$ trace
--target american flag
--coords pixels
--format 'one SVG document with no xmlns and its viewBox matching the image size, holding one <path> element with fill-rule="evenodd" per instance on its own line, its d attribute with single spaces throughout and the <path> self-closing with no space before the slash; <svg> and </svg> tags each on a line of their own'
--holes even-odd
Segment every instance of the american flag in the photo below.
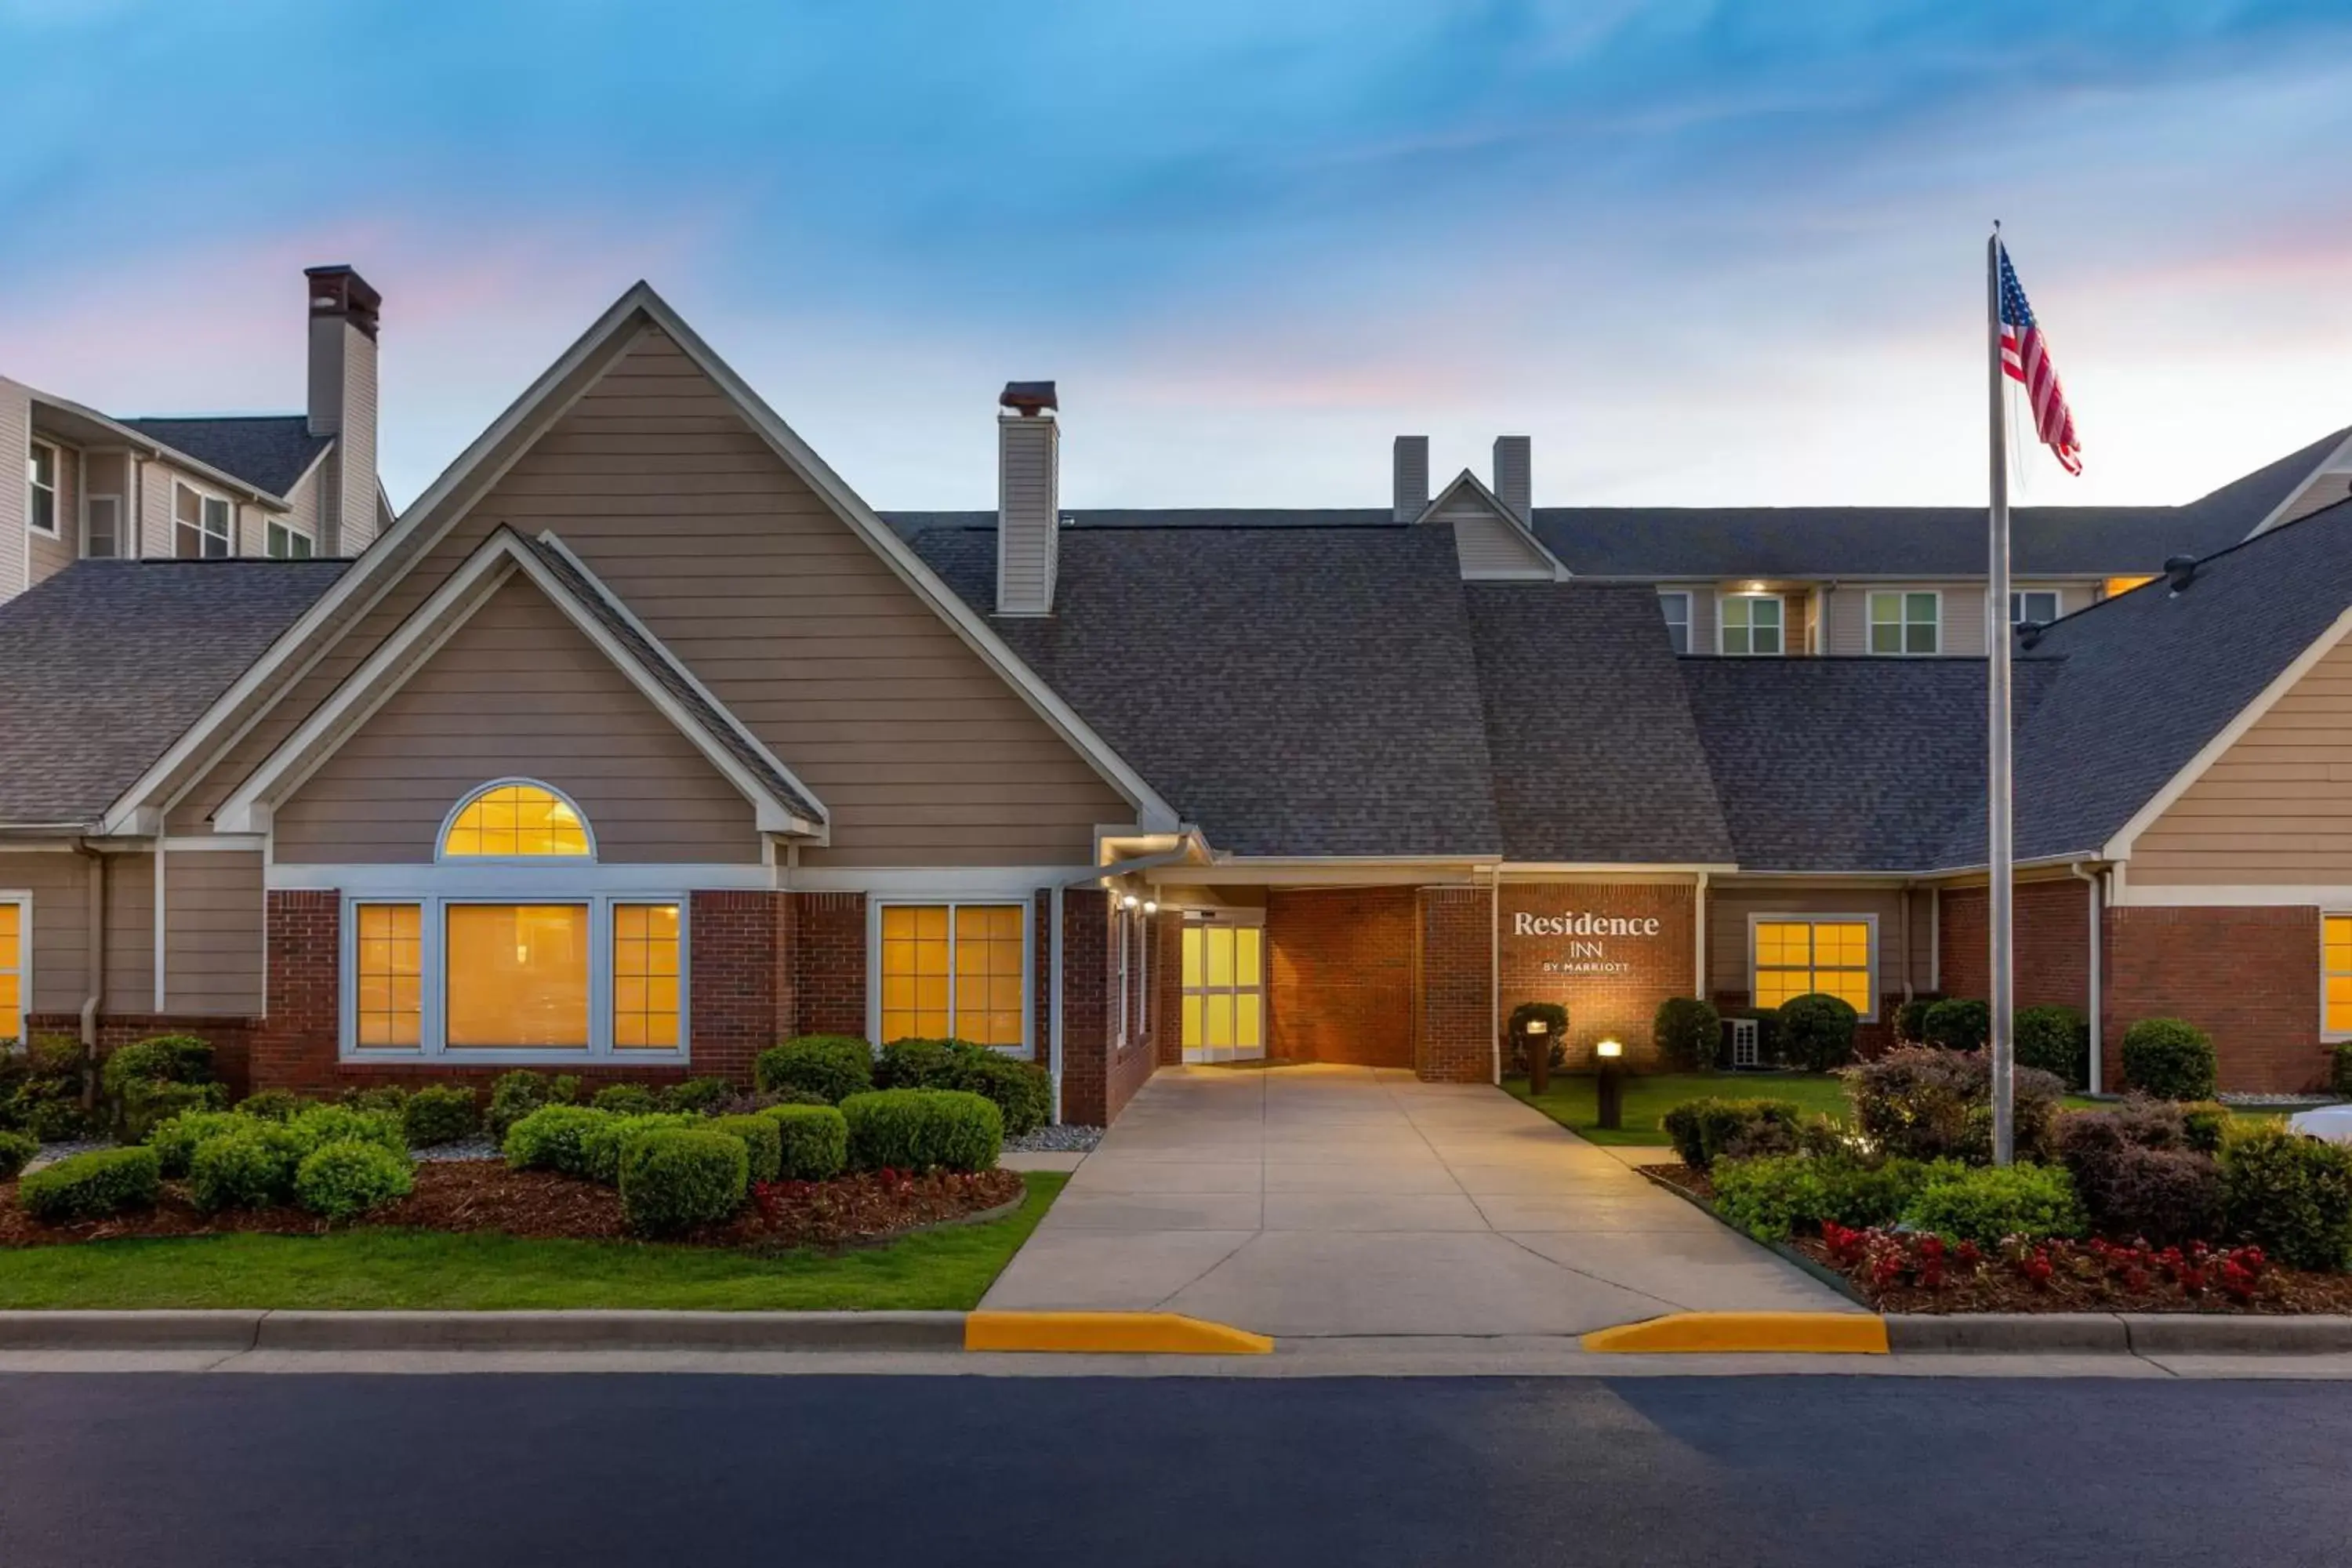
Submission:
<svg viewBox="0 0 2352 1568">
<path fill-rule="evenodd" d="M 2082 469 L 2081 450 L 2064 394 L 2050 357 L 2047 337 L 2040 329 L 2013 268 L 2004 245 L 1999 248 L 2000 346 L 2005 373 L 2025 387 L 2032 408 L 2038 435 L 2067 473 L 2079 475 Z"/>
</svg>

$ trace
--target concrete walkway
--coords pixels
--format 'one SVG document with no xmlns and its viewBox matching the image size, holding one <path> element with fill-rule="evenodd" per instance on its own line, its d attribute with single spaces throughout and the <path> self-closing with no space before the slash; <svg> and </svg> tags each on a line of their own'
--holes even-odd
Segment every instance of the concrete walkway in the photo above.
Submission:
<svg viewBox="0 0 2352 1568">
<path fill-rule="evenodd" d="M 1684 1310 L 1855 1310 L 1843 1298 L 1639 1176 L 1625 1163 L 1491 1087 L 1425 1085 L 1405 1071 L 1303 1065 L 1263 1069 L 1162 1069 L 1128 1108 L 983 1300 L 986 1309 L 1163 1310 L 1186 1312 L 1276 1336 L 1559 1336 Z"/>
</svg>

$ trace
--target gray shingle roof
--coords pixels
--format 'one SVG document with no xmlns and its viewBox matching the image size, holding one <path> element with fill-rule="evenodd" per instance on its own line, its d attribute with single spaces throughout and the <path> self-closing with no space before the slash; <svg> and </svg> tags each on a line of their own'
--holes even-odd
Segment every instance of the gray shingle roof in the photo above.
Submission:
<svg viewBox="0 0 2352 1568">
<path fill-rule="evenodd" d="M 1443 529 L 1075 530 L 1063 537 L 1054 616 L 992 620 L 1006 643 L 1220 850 L 1249 855 L 1480 856 L 1499 848 L 1475 660 L 1452 539 Z M 935 529 L 918 535 L 917 550 L 972 607 L 986 615 L 993 600 L 993 529 Z"/>
<path fill-rule="evenodd" d="M 200 561 L 82 561 L 0 607 L 0 826 L 50 826 L 92 824 L 345 569 L 345 562 Z"/>
<path fill-rule="evenodd" d="M 823 821 L 826 814 L 782 771 L 740 723 L 703 693 L 668 648 L 638 627 L 602 582 L 564 551 L 544 541 L 518 535 L 533 554 L 698 724 L 776 798 L 810 821 Z"/>
<path fill-rule="evenodd" d="M 331 443 L 331 437 L 310 435 L 306 416 L 299 415 L 207 417 L 149 417 L 121 420 L 131 429 L 281 499 Z"/>
<path fill-rule="evenodd" d="M 1479 668 L 1496 806 L 1508 858 L 1536 862 L 1729 863 L 1734 851 L 1654 592 L 1643 586 L 1519 584 L 1467 584 L 1465 591 Z"/>
<path fill-rule="evenodd" d="M 2158 581 L 2053 624 L 2035 654 L 2063 659 L 2063 668 L 2020 734 L 2016 763 L 2018 856 L 2027 858 L 2095 851 L 2352 605 L 2352 503 L 2347 501 L 2239 545 L 2201 563 L 2189 589 L 2176 595 Z M 1983 863 L 1981 828 L 1962 822 L 1944 856 L 1954 866 Z"/>
</svg>

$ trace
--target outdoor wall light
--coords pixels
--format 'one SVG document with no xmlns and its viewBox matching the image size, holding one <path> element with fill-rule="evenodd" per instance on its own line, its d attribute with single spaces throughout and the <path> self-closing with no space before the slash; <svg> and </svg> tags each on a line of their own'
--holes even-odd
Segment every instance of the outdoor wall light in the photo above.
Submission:
<svg viewBox="0 0 2352 1568">
<path fill-rule="evenodd" d="M 1124 896 L 1122 902 L 1124 909 L 1134 910 L 1138 908 L 1140 901 L 1136 896 L 1131 894 Z"/>
<path fill-rule="evenodd" d="M 1603 1130 L 1616 1130 L 1622 1127 L 1623 1043 L 1614 1038 L 1605 1038 L 1596 1042 L 1595 1050 L 1599 1067 L 1597 1088 L 1598 1113 L 1597 1125 Z"/>
<path fill-rule="evenodd" d="M 1155 915 L 1159 910 L 1159 906 L 1156 900 L 1147 900 L 1141 905 L 1142 912 L 1147 916 Z"/>
</svg>

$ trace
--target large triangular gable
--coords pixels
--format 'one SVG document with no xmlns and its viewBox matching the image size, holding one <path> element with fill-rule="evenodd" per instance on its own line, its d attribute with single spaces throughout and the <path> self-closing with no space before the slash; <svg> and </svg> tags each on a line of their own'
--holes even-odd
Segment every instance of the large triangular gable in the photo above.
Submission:
<svg viewBox="0 0 2352 1568">
<path fill-rule="evenodd" d="M 2246 537 L 2256 536 L 2341 502 L 2352 495 L 2352 432 L 2348 432 L 2255 526 Z"/>
<path fill-rule="evenodd" d="M 1470 581 L 1567 581 L 1571 574 L 1519 518 L 1475 475 L 1465 468 L 1431 501 L 1415 522 L 1449 524 L 1454 528 L 1462 578 Z"/>
<path fill-rule="evenodd" d="M 605 595 L 591 575 L 554 541 L 530 542 L 501 526 L 428 599 L 238 784 L 215 815 L 219 831 L 242 834 L 268 830 L 272 811 L 323 764 L 503 587 L 519 574 L 531 583 L 752 805 L 758 829 L 822 843 L 826 830 L 826 810 L 751 733 L 716 704 L 655 639 Z"/>
<path fill-rule="evenodd" d="M 161 805 L 201 778 L 285 691 L 324 657 L 339 636 L 380 602 L 640 337 L 650 330 L 665 335 L 706 375 L 776 457 L 1091 768 L 1134 807 L 1139 826 L 1159 832 L 1177 827 L 1176 813 L 1146 781 L 1021 660 L 677 315 L 649 285 L 639 283 L 626 293 L 457 460 L 362 558 L 109 813 L 110 832 L 151 831 Z"/>
</svg>

